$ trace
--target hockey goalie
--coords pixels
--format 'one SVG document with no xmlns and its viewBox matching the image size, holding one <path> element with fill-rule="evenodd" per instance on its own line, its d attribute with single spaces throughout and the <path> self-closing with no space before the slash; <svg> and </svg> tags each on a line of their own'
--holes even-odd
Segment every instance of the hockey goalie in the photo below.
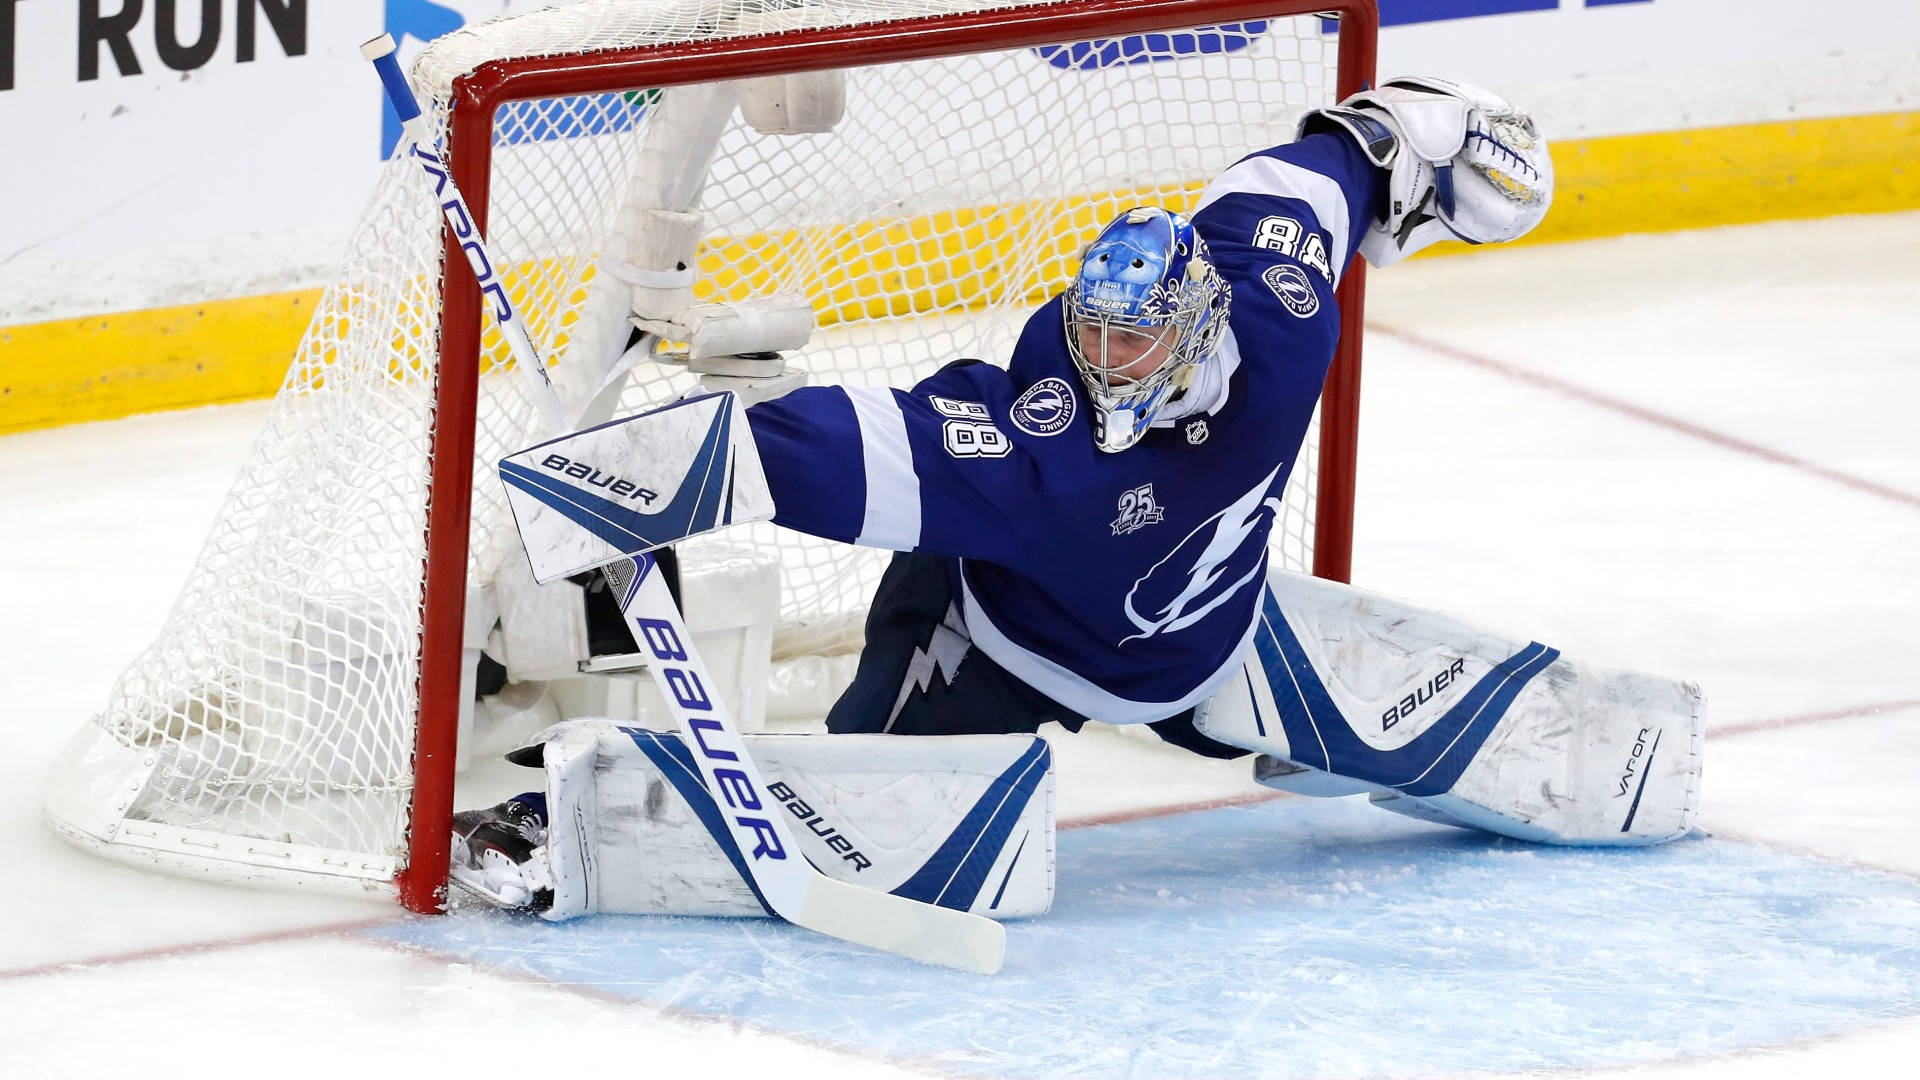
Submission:
<svg viewBox="0 0 1920 1080">
<path fill-rule="evenodd" d="M 1670 841 L 1692 828 L 1698 800 L 1705 704 L 1693 683 L 1585 664 L 1544 643 L 1506 636 L 1389 598 L 1267 568 L 1267 535 L 1317 402 L 1340 329 L 1334 290 L 1355 254 L 1386 267 L 1442 238 L 1489 244 L 1522 236 L 1547 213 L 1554 181 L 1546 142 L 1528 117 L 1495 94 L 1440 78 L 1400 78 L 1308 115 L 1291 143 L 1251 153 L 1212 181 L 1189 216 L 1149 205 L 1123 212 L 1085 250 L 1072 282 L 1031 314 L 1006 367 L 960 358 L 908 389 L 808 386 L 746 407 L 725 393 L 688 399 L 620 425 L 554 441 L 502 463 L 529 554 L 567 572 L 754 516 L 812 535 L 896 551 L 872 601 L 855 679 L 830 710 L 827 735 L 746 738 L 768 782 L 763 790 L 816 869 L 842 881 L 996 919 L 1044 913 L 1053 897 L 1052 778 L 1040 724 L 1144 724 L 1171 745 L 1212 757 L 1250 756 L 1261 783 L 1305 795 L 1364 795 L 1388 811 L 1541 843 L 1631 845 Z M 766 913 L 740 843 L 719 824 L 732 794 L 704 786 L 692 763 L 698 740 L 605 721 L 572 721 L 512 755 L 544 774 L 526 795 L 456 816 L 455 880 L 495 902 L 564 918 L 591 912 Z M 629 463 L 644 450 L 662 479 L 637 478 Z"/>
</svg>

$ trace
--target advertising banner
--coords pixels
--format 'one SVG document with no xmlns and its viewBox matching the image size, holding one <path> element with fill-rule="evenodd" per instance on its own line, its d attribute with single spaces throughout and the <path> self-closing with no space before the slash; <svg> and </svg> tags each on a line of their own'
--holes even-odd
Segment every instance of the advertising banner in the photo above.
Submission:
<svg viewBox="0 0 1920 1080">
<path fill-rule="evenodd" d="M 0 0 L 0 131 L 6 134 L 6 168 L 0 168 L 0 328 L 261 296 L 298 297 L 324 283 L 399 131 L 357 46 L 383 29 L 397 37 L 406 61 L 431 40 L 482 19 L 551 5 L 543 0 Z M 1380 73 L 1435 73 L 1487 85 L 1525 105 L 1558 144 L 1617 136 L 1913 112 L 1920 94 L 1920 6 L 1904 0 L 1841 0 L 1820 6 L 1776 0 L 1381 0 Z M 1815 164 L 1768 144 L 1782 172 Z M 1099 45 L 1124 63 L 1126 38 Z M 1627 169 L 1659 171 L 1658 159 L 1640 156 Z"/>
</svg>

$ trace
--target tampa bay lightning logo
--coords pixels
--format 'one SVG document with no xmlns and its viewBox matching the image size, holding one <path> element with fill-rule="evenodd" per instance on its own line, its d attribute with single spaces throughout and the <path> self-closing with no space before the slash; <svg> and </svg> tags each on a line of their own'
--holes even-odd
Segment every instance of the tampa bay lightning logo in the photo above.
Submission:
<svg viewBox="0 0 1920 1080">
<path fill-rule="evenodd" d="M 1018 429 L 1032 436 L 1051 436 L 1065 429 L 1072 421 L 1076 408 L 1073 390 L 1063 378 L 1048 377 L 1033 384 L 1015 401 L 1010 411 L 1011 418 Z"/>
<path fill-rule="evenodd" d="M 1268 526 L 1282 503 L 1267 494 L 1281 468 L 1277 466 L 1233 503 L 1196 528 L 1133 585 L 1124 601 L 1124 612 L 1140 632 L 1122 639 L 1119 644 L 1160 634 L 1176 632 L 1194 624 L 1242 592 L 1248 584 L 1261 579 Z"/>
<path fill-rule="evenodd" d="M 1311 281 L 1300 267 L 1290 264 L 1279 264 L 1269 268 L 1262 275 L 1265 282 L 1291 314 L 1299 318 L 1308 318 L 1318 311 L 1319 301 Z"/>
</svg>

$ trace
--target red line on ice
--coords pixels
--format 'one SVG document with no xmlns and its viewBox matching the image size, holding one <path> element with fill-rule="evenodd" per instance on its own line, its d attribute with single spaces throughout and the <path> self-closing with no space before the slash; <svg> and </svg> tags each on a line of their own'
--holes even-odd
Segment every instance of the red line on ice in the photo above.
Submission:
<svg viewBox="0 0 1920 1080">
<path fill-rule="evenodd" d="M 1186 813 L 1253 805 L 1290 797 L 1291 793 L 1275 790 L 1249 793 L 1224 798 L 1171 805 L 1113 812 L 1059 822 L 1057 827 L 1062 830 L 1115 824 Z"/>
<path fill-rule="evenodd" d="M 1920 509 L 1920 496 L 1840 471 L 1550 376 L 1534 372 L 1449 344 L 1376 323 L 1368 323 L 1368 330 L 1438 355 L 1488 371 L 1653 425 L 1807 474 L 1911 508 Z"/>
<path fill-rule="evenodd" d="M 47 963 L 24 968 L 0 970 L 0 979 L 26 978 L 46 975 L 79 973 L 93 968 L 210 953 L 249 946 L 334 937 L 343 937 L 394 923 L 411 916 L 398 913 L 392 916 L 281 930 L 257 934 L 164 946 Z"/>
<path fill-rule="evenodd" d="M 1920 700 L 1897 700 L 1886 702 L 1865 704 L 1842 708 L 1789 716 L 1746 721 L 1724 726 L 1709 725 L 1707 734 L 1709 738 L 1787 729 L 1825 721 L 1875 716 L 1912 710 L 1920 710 Z"/>
</svg>

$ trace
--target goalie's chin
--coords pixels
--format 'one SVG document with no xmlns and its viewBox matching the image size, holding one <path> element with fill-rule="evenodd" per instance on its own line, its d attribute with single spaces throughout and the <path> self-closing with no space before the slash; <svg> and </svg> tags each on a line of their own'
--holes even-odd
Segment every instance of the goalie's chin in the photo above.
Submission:
<svg viewBox="0 0 1920 1080">
<path fill-rule="evenodd" d="M 1172 397 L 1175 387 L 1169 378 L 1156 386 L 1134 390 L 1123 395 L 1102 392 L 1089 388 L 1091 427 L 1097 445 L 1102 452 L 1117 453 L 1134 446 L 1147 432 L 1168 400 Z"/>
</svg>

